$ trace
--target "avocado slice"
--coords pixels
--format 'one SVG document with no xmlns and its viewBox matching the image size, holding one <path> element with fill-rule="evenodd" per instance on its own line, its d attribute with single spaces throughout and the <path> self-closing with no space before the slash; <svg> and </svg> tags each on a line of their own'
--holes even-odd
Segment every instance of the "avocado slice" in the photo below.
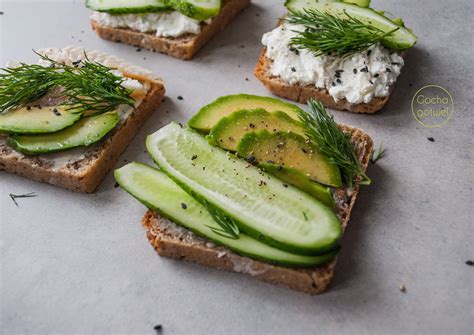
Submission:
<svg viewBox="0 0 474 335">
<path fill-rule="evenodd" d="M 330 14 L 339 17 L 344 18 L 348 15 L 357 19 L 364 23 L 380 29 L 382 31 L 387 33 L 396 29 L 393 33 L 387 36 L 382 40 L 382 44 L 387 47 L 390 48 L 402 50 L 412 47 L 417 41 L 417 37 L 411 31 L 404 27 L 401 27 L 388 18 L 378 13 L 374 10 L 370 8 L 364 8 L 356 5 L 340 2 L 321 3 L 308 1 L 307 0 L 298 2 L 288 5 L 288 10 L 297 12 L 299 11 L 311 9 Z"/>
<path fill-rule="evenodd" d="M 302 136 L 289 132 L 273 132 L 271 133 L 266 130 L 260 130 L 262 131 L 249 133 L 243 136 L 237 147 L 238 155 L 253 163 L 265 162 L 285 166 L 296 169 L 313 180 L 329 186 L 338 187 L 342 185 L 340 172 L 337 166 L 333 164 L 313 146 L 305 140 Z"/>
<path fill-rule="evenodd" d="M 244 109 L 251 109 L 262 108 L 269 112 L 281 111 L 298 121 L 298 113 L 303 111 L 297 106 L 275 98 L 244 94 L 237 94 L 235 95 L 229 95 L 220 97 L 211 103 L 202 108 L 189 120 L 188 125 L 192 128 L 202 133 L 207 133 L 218 123 L 220 119 L 231 114 L 236 111 Z"/>
<path fill-rule="evenodd" d="M 212 129 L 207 137 L 211 143 L 227 150 L 233 151 L 237 151 L 237 146 L 242 137 L 247 133 L 265 129 L 271 132 L 281 131 L 288 132 L 292 132 L 304 136 L 304 129 L 299 122 L 289 117 L 286 113 L 278 111 L 272 113 L 260 108 L 251 110 L 242 110 L 235 112 L 228 116 L 221 119 Z"/>
<path fill-rule="evenodd" d="M 64 106 L 43 107 L 37 106 L 25 106 L 23 107 L 14 109 L 0 114 L 0 132 L 27 134 L 49 133 L 58 131 L 71 125 L 81 118 L 82 114 L 76 111 L 68 109 Z"/>
<path fill-rule="evenodd" d="M 311 180 L 304 174 L 298 170 L 285 166 L 263 162 L 258 165 L 262 170 L 276 177 L 285 182 L 294 186 L 307 193 L 331 208 L 335 209 L 335 202 L 331 190 L 327 187 L 325 187 Z"/>
<path fill-rule="evenodd" d="M 8 140 L 8 144 L 17 151 L 27 155 L 33 155 L 52 152 L 61 151 L 80 146 L 88 146 L 98 141 L 102 138 L 116 126 L 121 119 L 116 112 L 109 112 L 98 115 L 89 117 L 85 117 L 69 127 L 55 133 L 36 135 L 11 135 Z"/>
</svg>

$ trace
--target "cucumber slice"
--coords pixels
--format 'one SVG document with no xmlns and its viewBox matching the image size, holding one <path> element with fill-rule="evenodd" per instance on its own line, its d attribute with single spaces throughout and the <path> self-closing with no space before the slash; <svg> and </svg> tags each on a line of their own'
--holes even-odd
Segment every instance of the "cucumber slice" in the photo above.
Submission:
<svg viewBox="0 0 474 335">
<path fill-rule="evenodd" d="M 220 97 L 211 103 L 202 108 L 189 120 L 188 125 L 192 128 L 203 133 L 208 133 L 220 120 L 222 118 L 240 110 L 247 109 L 253 109 L 262 108 L 269 112 L 281 111 L 287 114 L 292 118 L 299 121 L 298 113 L 302 110 L 297 106 L 275 98 L 244 94 L 234 94 Z"/>
<path fill-rule="evenodd" d="M 66 110 L 64 106 L 48 107 L 36 107 L 30 106 L 20 108 L 3 113 L 0 113 L 0 132 L 28 134 L 49 133 L 58 131 L 71 125 L 81 118 L 82 114 L 71 110 Z"/>
<path fill-rule="evenodd" d="M 337 246 L 342 233 L 340 223 L 336 215 L 326 206 L 309 195 L 293 187 L 287 187 L 278 179 L 269 175 L 224 151 L 211 145 L 200 135 L 175 123 L 171 123 L 147 137 L 146 147 L 152 157 L 162 170 L 199 201 L 209 203 L 233 220 L 244 233 L 264 243 L 280 249 L 299 254 L 312 255 L 323 254 Z"/>
<path fill-rule="evenodd" d="M 323 203 L 331 208 L 335 209 L 335 201 L 332 194 L 330 189 L 319 184 L 309 179 L 310 178 L 296 169 L 285 166 L 268 163 L 259 163 L 259 167 L 263 169 L 266 172 L 273 175 L 278 178 L 298 188 L 314 197 Z"/>
<path fill-rule="evenodd" d="M 286 0 L 285 2 L 285 6 L 289 9 L 298 7 L 300 9 L 308 7 L 315 3 L 321 3 L 342 2 L 349 3 L 362 7 L 369 7 L 371 2 L 370 0 Z"/>
<path fill-rule="evenodd" d="M 88 146 L 98 141 L 116 126 L 120 119 L 117 113 L 113 112 L 109 112 L 95 116 L 87 117 L 80 120 L 71 126 L 58 132 L 49 134 L 39 135 L 13 135 L 9 137 L 8 144 L 17 151 L 27 155 L 33 155 L 52 152 L 61 151 L 80 146 Z"/>
<path fill-rule="evenodd" d="M 163 216 L 169 218 L 174 222 L 217 244 L 226 246 L 230 249 L 238 253 L 255 259 L 287 266 L 299 266 L 303 267 L 320 265 L 329 261 L 336 255 L 336 251 L 320 256 L 307 256 L 294 254 L 274 248 L 241 233 L 238 239 L 227 238 L 215 233 L 220 227 L 213 219 L 205 207 L 182 189 L 164 173 L 143 164 L 133 162 L 115 171 L 114 175 L 116 180 L 122 188 L 150 209 L 157 211 Z"/>
<path fill-rule="evenodd" d="M 166 2 L 165 0 L 136 0 L 132 1 L 128 0 L 86 0 L 86 7 L 95 11 L 104 12 L 111 14 L 123 14 L 138 13 L 157 12 L 170 10 L 171 8 Z"/>
<path fill-rule="evenodd" d="M 385 32 L 389 32 L 397 28 L 399 29 L 382 40 L 382 44 L 390 48 L 403 50 L 412 47 L 416 42 L 417 38 L 414 34 L 404 27 L 400 27 L 388 18 L 378 13 L 374 10 L 369 8 L 364 8 L 354 5 L 340 2 L 322 3 L 303 1 L 295 2 L 289 5 L 288 9 L 292 11 L 300 11 L 304 9 L 312 9 L 331 14 L 342 18 L 347 17 L 345 13 L 363 22 L 380 29 Z"/>
<path fill-rule="evenodd" d="M 215 16 L 218 14 L 221 8 L 221 0 L 168 0 L 168 2 L 174 9 L 178 11 L 184 15 L 200 21 L 203 21 Z"/>
</svg>

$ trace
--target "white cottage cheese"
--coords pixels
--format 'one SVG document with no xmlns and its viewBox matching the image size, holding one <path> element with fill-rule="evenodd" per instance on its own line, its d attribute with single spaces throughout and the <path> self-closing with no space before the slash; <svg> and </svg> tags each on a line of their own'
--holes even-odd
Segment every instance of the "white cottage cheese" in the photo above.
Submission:
<svg viewBox="0 0 474 335">
<path fill-rule="evenodd" d="M 197 34 L 201 32 L 201 26 L 199 21 L 186 16 L 176 11 L 160 13 L 134 14 L 114 15 L 106 13 L 94 12 L 91 18 L 95 21 L 102 25 L 114 27 L 128 28 L 142 32 L 155 32 L 157 36 L 168 37 L 178 37 L 187 34 Z"/>
<path fill-rule="evenodd" d="M 291 39 L 305 28 L 301 25 L 291 25 L 286 23 L 263 35 L 262 42 L 266 49 L 266 56 L 273 61 L 270 71 L 273 76 L 279 76 L 284 80 L 292 84 L 314 85 L 318 88 L 326 88 L 336 102 L 344 98 L 351 103 L 368 103 L 375 97 L 384 97 L 388 95 L 390 87 L 396 80 L 404 63 L 403 58 L 396 53 L 392 53 L 386 48 L 378 44 L 363 52 L 345 58 L 325 55 L 317 56 L 307 50 L 298 50 L 290 47 Z"/>
</svg>

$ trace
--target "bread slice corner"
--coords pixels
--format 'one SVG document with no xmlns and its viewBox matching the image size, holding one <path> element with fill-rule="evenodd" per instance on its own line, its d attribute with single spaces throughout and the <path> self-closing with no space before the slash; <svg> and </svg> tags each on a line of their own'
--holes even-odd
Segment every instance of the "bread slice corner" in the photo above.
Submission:
<svg viewBox="0 0 474 335">
<path fill-rule="evenodd" d="M 240 273 L 249 275 L 259 280 L 288 287 L 295 290 L 311 294 L 319 294 L 327 289 L 332 279 L 337 258 L 325 265 L 312 268 L 293 268 L 275 265 L 251 259 L 231 251 L 225 247 L 216 245 L 175 224 L 155 212 L 148 210 L 142 218 L 142 224 L 146 230 L 148 240 L 159 255 L 173 259 L 182 260 L 227 271 Z M 335 193 L 337 209 L 337 213 L 344 231 L 349 221 L 351 213 L 356 201 L 359 190 L 359 185 L 352 189 L 342 188 L 337 189 Z M 366 170 L 372 153 L 373 143 L 370 137 L 360 129 L 342 125 L 340 129 L 351 134 L 353 143 L 355 144 L 358 158 L 365 171 Z"/>
<path fill-rule="evenodd" d="M 202 23 L 202 31 L 198 34 L 189 34 L 179 37 L 161 37 L 157 36 L 152 33 L 145 33 L 136 31 L 126 28 L 118 28 L 102 25 L 93 20 L 91 22 L 92 28 L 101 38 L 134 46 L 166 54 L 179 59 L 188 60 L 192 58 L 205 44 L 228 25 L 229 25 L 236 15 L 250 5 L 250 0 L 226 0 L 219 13 L 209 24 Z"/>
<path fill-rule="evenodd" d="M 342 111 L 348 111 L 356 113 L 366 113 L 370 114 L 378 112 L 387 104 L 393 89 L 393 84 L 388 96 L 384 97 L 376 97 L 368 103 L 363 103 L 355 104 L 348 102 L 345 98 L 336 102 L 326 89 L 318 88 L 312 85 L 291 84 L 285 81 L 280 77 L 272 76 L 270 69 L 273 61 L 266 56 L 266 48 L 263 48 L 254 71 L 255 76 L 263 83 L 266 88 L 274 94 L 301 103 L 305 103 L 311 98 L 317 99 L 326 107 Z"/>
</svg>

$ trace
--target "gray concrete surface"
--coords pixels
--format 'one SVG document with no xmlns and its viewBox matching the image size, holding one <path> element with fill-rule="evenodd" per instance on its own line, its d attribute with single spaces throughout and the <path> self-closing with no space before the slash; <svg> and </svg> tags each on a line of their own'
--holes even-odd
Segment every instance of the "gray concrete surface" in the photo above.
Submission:
<svg viewBox="0 0 474 335">
<path fill-rule="evenodd" d="M 0 172 L 1 332 L 5 334 L 83 333 L 88 334 L 123 333 L 154 334 L 153 326 L 161 323 L 164 334 L 469 334 L 474 331 L 473 268 L 464 263 L 474 258 L 473 237 L 473 116 L 472 112 L 474 7 L 471 0 L 447 1 L 374 0 L 373 4 L 403 18 L 420 37 L 416 48 L 410 51 L 393 97 L 384 111 L 372 116 L 335 112 L 336 120 L 363 128 L 387 148 L 387 156 L 369 169 L 374 185 L 363 189 L 343 242 L 343 248 L 332 287 L 326 294 L 314 297 L 259 282 L 248 277 L 159 258 L 149 245 L 139 221 L 145 208 L 115 186 L 110 174 L 94 195 L 82 195 Z M 172 120 L 186 121 L 199 107 L 221 95 L 239 92 L 266 94 L 265 90 L 251 74 L 260 50 L 260 35 L 273 27 L 284 10 L 281 1 L 257 1 L 189 63 L 161 55 L 98 39 L 89 27 L 89 13 L 78 0 L 49 2 L 0 1 L 1 65 L 10 60 L 33 60 L 32 48 L 75 44 L 106 51 L 151 69 L 165 78 L 168 92 L 166 102 L 147 123 L 118 162 L 117 167 L 131 161 L 151 162 L 144 152 L 144 137 Z M 424 128 L 411 115 L 410 102 L 414 92 L 425 84 L 439 84 L 450 90 L 455 98 L 455 114 L 447 126 L 437 129 Z M 37 198 L 19 199 L 18 209 L 11 200 L 8 193 L 21 194 L 36 191 Z M 399 292 L 399 284 L 405 285 L 406 293 Z"/>
</svg>

